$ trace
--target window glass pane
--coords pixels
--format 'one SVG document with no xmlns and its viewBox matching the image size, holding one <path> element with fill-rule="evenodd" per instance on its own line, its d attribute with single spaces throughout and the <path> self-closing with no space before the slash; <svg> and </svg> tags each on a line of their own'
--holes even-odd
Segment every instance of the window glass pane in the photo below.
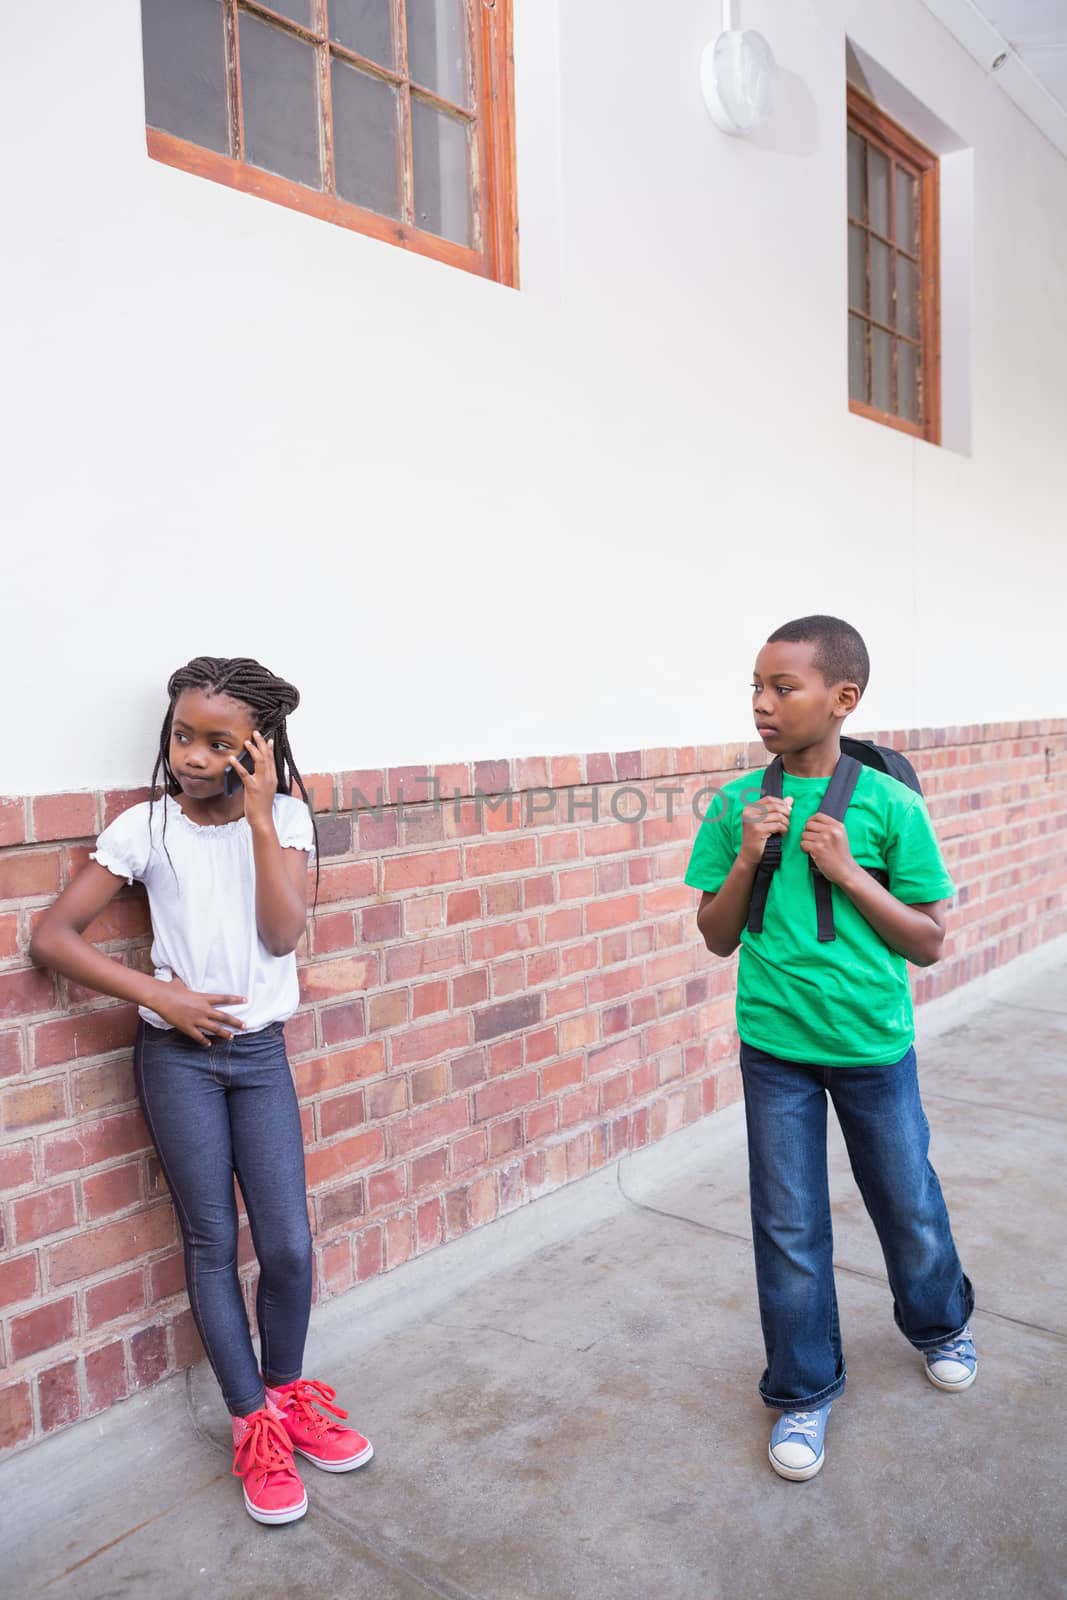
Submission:
<svg viewBox="0 0 1067 1600">
<path fill-rule="evenodd" d="M 415 219 L 417 227 L 464 245 L 471 244 L 470 162 L 467 126 L 413 96 L 411 102 Z"/>
<path fill-rule="evenodd" d="M 864 220 L 864 187 L 865 145 L 861 137 L 849 129 L 847 162 L 848 180 L 848 211 L 851 216 Z"/>
<path fill-rule="evenodd" d="M 391 67 L 395 66 L 395 54 L 391 19 L 393 8 L 391 0 L 329 0 L 328 11 L 330 37 L 347 48 L 377 63 Z"/>
<path fill-rule="evenodd" d="M 866 364 L 866 323 L 858 317 L 850 315 L 848 320 L 849 324 L 848 344 L 849 364 L 849 398 L 865 402 L 868 398 Z"/>
<path fill-rule="evenodd" d="M 868 188 L 869 222 L 871 227 L 885 236 L 889 237 L 889 161 L 883 153 L 868 145 Z"/>
<path fill-rule="evenodd" d="M 918 212 L 915 177 L 898 166 L 896 170 L 896 241 L 900 247 L 914 255 L 918 253 Z"/>
<path fill-rule="evenodd" d="M 409 78 L 443 98 L 465 107 L 469 104 L 467 36 L 467 0 L 406 0 Z"/>
<path fill-rule="evenodd" d="M 239 15 L 239 45 L 244 117 L 246 162 L 315 188 L 321 188 L 317 101 L 316 61 L 314 49 L 289 34 L 263 23 L 243 11 Z"/>
<path fill-rule="evenodd" d="M 284 16 L 288 17 L 306 27 L 315 26 L 316 20 L 313 16 L 313 0 L 267 0 L 270 8 Z"/>
<path fill-rule="evenodd" d="M 223 12 L 218 0 L 142 0 L 142 15 L 146 124 L 218 152 L 229 153 Z"/>
<path fill-rule="evenodd" d="M 890 335 L 875 327 L 872 331 L 872 404 L 882 411 L 888 412 L 892 410 L 891 398 L 892 394 L 892 349 L 894 341 Z"/>
<path fill-rule="evenodd" d="M 398 165 L 398 123 L 396 90 L 390 85 L 335 58 L 332 63 L 332 97 L 334 128 L 334 161 L 337 193 L 344 198 L 381 214 L 396 218 L 400 216 Z"/>
<path fill-rule="evenodd" d="M 898 341 L 898 408 L 900 416 L 916 423 L 920 422 L 919 405 L 919 369 L 918 348 Z"/>
<path fill-rule="evenodd" d="M 866 286 L 866 268 L 865 245 L 867 236 L 864 229 L 850 224 L 848 230 L 849 305 L 867 311 Z"/>
<path fill-rule="evenodd" d="M 890 260 L 892 251 L 873 236 L 870 240 L 870 279 L 871 313 L 875 319 L 887 324 L 891 324 L 891 293 Z"/>
<path fill-rule="evenodd" d="M 896 260 L 897 286 L 897 311 L 896 326 L 903 332 L 917 338 L 920 331 L 919 324 L 920 312 L 918 267 L 906 257 L 898 254 Z"/>
</svg>

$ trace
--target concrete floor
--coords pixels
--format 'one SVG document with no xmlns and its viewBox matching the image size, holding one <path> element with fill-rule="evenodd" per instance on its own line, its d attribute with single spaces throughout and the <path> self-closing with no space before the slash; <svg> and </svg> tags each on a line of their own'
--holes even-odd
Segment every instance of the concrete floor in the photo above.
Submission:
<svg viewBox="0 0 1067 1600">
<path fill-rule="evenodd" d="M 829 1424 L 825 1470 L 806 1485 L 777 1480 L 765 1459 L 770 1421 L 755 1392 L 762 1356 L 749 1244 L 743 1114 L 731 1110 L 320 1309 L 313 1319 L 307 1371 L 332 1380 L 378 1451 L 373 1464 L 346 1477 L 305 1471 L 312 1508 L 300 1524 L 265 1530 L 246 1517 L 230 1466 L 227 1420 L 204 1365 L 14 1458 L 0 1468 L 6 1596 L 115 1600 L 195 1597 L 371 1600 L 861 1600 L 887 1594 L 931 1600 L 1044 1600 L 1067 1595 L 1067 1499 L 1063 1491 L 1067 1314 L 1062 1157 L 1067 1105 L 1067 953 L 997 975 L 979 1011 L 926 1009 L 920 1037 L 922 1079 L 938 1166 L 965 1266 L 976 1285 L 980 1379 L 965 1395 L 940 1394 L 924 1379 L 919 1358 L 895 1330 L 878 1247 L 850 1178 L 836 1124 L 831 1139 L 839 1293 L 850 1383 Z"/>
</svg>

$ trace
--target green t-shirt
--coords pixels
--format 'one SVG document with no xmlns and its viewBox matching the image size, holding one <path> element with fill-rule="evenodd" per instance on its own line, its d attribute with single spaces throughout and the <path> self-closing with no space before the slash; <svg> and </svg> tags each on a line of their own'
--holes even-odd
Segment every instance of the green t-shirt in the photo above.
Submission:
<svg viewBox="0 0 1067 1600">
<path fill-rule="evenodd" d="M 737 994 L 737 1027 L 742 1041 L 782 1059 L 836 1066 L 888 1065 L 900 1059 L 914 1041 L 914 1015 L 905 957 L 890 948 L 837 885 L 832 886 L 836 940 L 819 944 L 808 856 L 799 847 L 803 827 L 821 803 L 830 779 L 784 775 L 783 795 L 794 800 L 788 832 L 783 837 L 782 861 L 771 882 L 761 934 L 742 931 Z M 844 819 L 849 842 L 856 863 L 888 871 L 890 892 L 906 904 L 926 903 L 951 897 L 956 890 L 942 859 L 926 806 L 920 795 L 892 777 L 864 765 Z M 684 882 L 709 893 L 719 891 L 741 847 L 743 807 L 759 798 L 762 771 L 730 781 L 712 801 L 695 839 Z"/>
</svg>

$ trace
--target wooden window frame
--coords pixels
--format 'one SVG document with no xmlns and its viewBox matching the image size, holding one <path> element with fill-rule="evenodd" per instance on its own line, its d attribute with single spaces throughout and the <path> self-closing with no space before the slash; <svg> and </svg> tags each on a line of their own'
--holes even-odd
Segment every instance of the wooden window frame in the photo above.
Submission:
<svg viewBox="0 0 1067 1600">
<path fill-rule="evenodd" d="M 463 108 L 416 84 L 418 98 L 475 127 L 471 174 L 475 246 L 469 247 L 417 228 L 413 221 L 410 96 L 404 0 L 390 0 L 398 59 L 395 68 L 387 68 L 329 40 L 324 0 L 313 0 L 314 27 L 297 23 L 258 0 L 223 0 L 227 110 L 232 155 L 222 154 L 146 124 L 147 150 L 152 159 L 504 284 L 518 288 L 518 264 L 514 121 L 513 0 L 467 0 L 471 106 Z M 334 184 L 330 61 L 334 56 L 397 88 L 401 98 L 400 177 L 402 221 L 387 217 L 323 190 L 316 190 L 244 162 L 238 11 L 281 27 L 286 33 L 314 46 L 318 57 L 318 93 L 321 157 L 326 185 Z"/>
<path fill-rule="evenodd" d="M 920 424 L 882 410 L 869 403 L 849 397 L 849 411 L 937 445 L 941 443 L 941 382 L 939 189 L 939 158 L 916 140 L 850 83 L 847 87 L 847 127 L 887 155 L 891 163 L 889 191 L 891 241 L 876 232 L 875 236 L 897 250 L 895 165 L 899 163 L 915 174 L 919 187 L 919 249 L 918 256 L 920 287 Z M 901 337 L 898 328 L 887 328 L 868 313 L 856 308 L 870 326 L 884 328 L 895 340 Z M 866 220 L 847 215 L 847 222 L 856 222 L 874 234 Z"/>
</svg>

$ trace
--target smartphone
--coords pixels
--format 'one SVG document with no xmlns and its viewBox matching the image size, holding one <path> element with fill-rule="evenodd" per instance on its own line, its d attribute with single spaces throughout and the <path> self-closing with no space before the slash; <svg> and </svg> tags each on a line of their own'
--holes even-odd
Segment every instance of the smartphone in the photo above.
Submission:
<svg viewBox="0 0 1067 1600">
<path fill-rule="evenodd" d="M 224 794 L 229 797 L 236 792 L 239 787 L 243 787 L 240 780 L 230 764 L 227 764 L 224 774 Z M 240 757 L 240 764 L 250 773 L 254 772 L 255 768 L 254 760 L 250 752 L 246 751 Z"/>
</svg>

